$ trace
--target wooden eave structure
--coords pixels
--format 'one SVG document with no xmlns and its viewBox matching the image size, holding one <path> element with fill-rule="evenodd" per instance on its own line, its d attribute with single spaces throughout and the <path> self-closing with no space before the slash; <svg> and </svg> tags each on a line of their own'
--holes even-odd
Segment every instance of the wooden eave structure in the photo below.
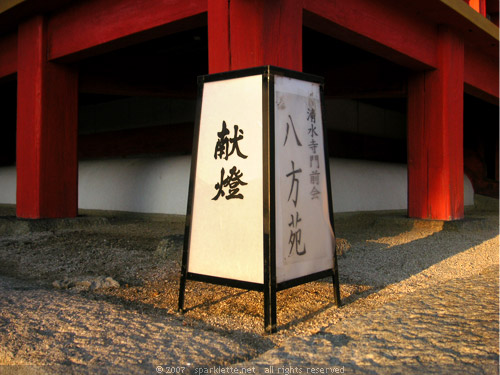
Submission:
<svg viewBox="0 0 500 375">
<path fill-rule="evenodd" d="M 19 217 L 33 218 L 50 217 L 71 217 L 77 215 L 77 152 L 78 71 L 72 63 L 156 38 L 198 27 L 208 27 L 208 74 L 265 65 L 272 65 L 302 71 L 302 31 L 305 26 L 375 54 L 413 71 L 408 82 L 408 213 L 413 217 L 450 220 L 463 218 L 463 97 L 464 91 L 498 106 L 499 87 L 498 70 L 499 30 L 497 26 L 462 0 L 354 0 L 346 1 L 324 0 L 140 0 L 6 0 L 0 6 L 0 80 L 17 79 L 18 116 L 17 121 L 17 213 Z M 484 9 L 496 8 L 485 0 L 481 0 Z"/>
</svg>

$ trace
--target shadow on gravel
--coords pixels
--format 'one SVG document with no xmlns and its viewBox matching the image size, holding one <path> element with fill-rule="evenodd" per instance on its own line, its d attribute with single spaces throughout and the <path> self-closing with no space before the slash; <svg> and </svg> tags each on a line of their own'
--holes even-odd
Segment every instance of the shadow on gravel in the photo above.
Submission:
<svg viewBox="0 0 500 375">
<path fill-rule="evenodd" d="M 95 294 L 91 292 L 84 292 L 79 294 L 83 297 L 93 301 L 101 301 L 123 307 L 125 310 L 137 312 L 144 316 L 148 316 L 158 321 L 164 318 L 170 318 L 176 320 L 186 328 L 199 329 L 208 332 L 212 332 L 224 337 L 234 338 L 242 345 L 251 348 L 257 349 L 259 353 L 270 349 L 274 347 L 274 343 L 265 337 L 246 330 L 238 330 L 240 329 L 229 330 L 225 328 L 207 324 L 204 324 L 202 320 L 194 319 L 182 314 L 173 312 L 165 308 L 156 307 L 153 305 L 145 303 L 140 303 L 133 301 L 128 301 L 120 297 L 100 294 Z M 222 298 L 227 300 L 235 295 L 229 295 Z M 241 361 L 249 358 L 237 358 L 234 360 Z M 221 301 L 214 301 L 215 304 Z M 61 293 L 69 293 L 64 291 Z"/>
<path fill-rule="evenodd" d="M 342 216 L 336 221 L 336 233 L 338 237 L 345 238 L 350 244 L 351 249 L 339 258 L 339 270 L 341 282 L 362 283 L 371 287 L 369 294 L 373 293 L 390 284 L 397 283 L 421 272 L 436 264 L 453 256 L 459 254 L 498 236 L 498 214 L 494 212 L 485 212 L 473 211 L 468 213 L 464 220 L 448 222 L 412 219 L 396 213 L 383 213 L 358 215 L 354 214 Z"/>
</svg>

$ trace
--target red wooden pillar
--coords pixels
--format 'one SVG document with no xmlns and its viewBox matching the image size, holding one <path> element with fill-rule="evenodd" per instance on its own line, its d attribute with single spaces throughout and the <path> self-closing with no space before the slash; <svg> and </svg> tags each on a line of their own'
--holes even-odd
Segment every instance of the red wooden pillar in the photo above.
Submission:
<svg viewBox="0 0 500 375">
<path fill-rule="evenodd" d="M 417 74 L 409 79 L 408 90 L 408 213 L 410 217 L 446 220 L 462 219 L 464 215 L 463 126 L 464 48 L 462 40 L 448 29 L 441 28 L 438 34 L 438 69 Z"/>
<path fill-rule="evenodd" d="M 471 7 L 479 13 L 486 17 L 486 0 L 469 0 L 468 3 Z M 496 1 L 498 0 L 494 0 Z"/>
<path fill-rule="evenodd" d="M 209 72 L 214 73 L 265 65 L 273 65 L 298 71 L 302 71 L 302 16 L 303 12 L 302 1 L 276 0 L 208 0 Z"/>
<path fill-rule="evenodd" d="M 37 16 L 19 25 L 18 32 L 18 95 L 17 124 L 17 216 L 24 218 L 38 218 L 73 217 L 77 215 L 77 142 L 78 76 L 76 71 L 68 67 L 47 61 L 47 36 L 45 22 L 43 16 Z"/>
</svg>

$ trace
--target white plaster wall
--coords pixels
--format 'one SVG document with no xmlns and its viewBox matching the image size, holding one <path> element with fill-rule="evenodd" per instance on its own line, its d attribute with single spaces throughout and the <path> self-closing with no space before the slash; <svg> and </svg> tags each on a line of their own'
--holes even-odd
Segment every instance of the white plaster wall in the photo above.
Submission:
<svg viewBox="0 0 500 375">
<path fill-rule="evenodd" d="M 157 158 L 117 159 L 112 160 L 86 161 L 79 163 L 79 208 L 86 209 L 98 209 L 135 212 L 181 214 L 186 213 L 191 157 Z"/>
<path fill-rule="evenodd" d="M 397 164 L 367 161 L 363 160 L 330 159 L 330 168 L 334 206 L 334 212 L 341 212 L 405 209 L 407 208 L 407 164 Z M 469 206 L 474 204 L 474 193 L 472 185 L 468 177 L 464 175 L 464 205 Z"/>
<path fill-rule="evenodd" d="M 16 204 L 16 169 L 13 165 L 12 167 L 0 167 L 0 204 Z"/>
<path fill-rule="evenodd" d="M 334 207 L 334 212 L 370 211 L 377 210 L 407 209 L 407 176 L 406 165 L 342 159 L 331 159 L 330 164 L 330 171 L 332 184 Z"/>
<path fill-rule="evenodd" d="M 85 161 L 79 163 L 79 208 L 154 213 L 186 214 L 191 157 L 187 156 L 165 158 L 144 158 Z M 407 174 L 406 165 L 341 159 L 332 159 L 330 165 L 334 205 L 334 212 L 344 212 L 403 209 L 407 209 Z M 16 178 L 15 167 L 2 167 L 0 171 L 0 204 L 15 204 L 16 186 Z M 465 206 L 474 204 L 474 192 L 469 179 L 464 177 L 464 192 Z"/>
</svg>

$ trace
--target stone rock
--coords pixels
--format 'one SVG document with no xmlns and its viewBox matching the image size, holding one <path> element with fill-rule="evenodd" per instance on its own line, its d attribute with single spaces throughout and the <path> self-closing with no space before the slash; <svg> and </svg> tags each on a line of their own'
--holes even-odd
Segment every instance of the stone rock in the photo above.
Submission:
<svg viewBox="0 0 500 375">
<path fill-rule="evenodd" d="M 53 287 L 57 289 L 63 289 L 62 284 L 62 282 L 58 280 L 55 280 L 52 284 Z"/>
<path fill-rule="evenodd" d="M 117 288 L 121 285 L 115 280 L 111 277 L 106 277 L 104 278 L 102 277 L 97 279 L 92 282 L 91 287 L 92 290 L 97 289 Z"/>
<path fill-rule="evenodd" d="M 349 242 L 345 239 L 341 238 L 336 238 L 336 252 L 338 256 L 342 256 L 343 255 L 348 251 L 350 250 L 351 246 Z"/>
<path fill-rule="evenodd" d="M 163 260 L 169 259 L 175 261 L 180 264 L 182 257 L 182 252 L 184 240 L 184 236 L 176 234 L 167 236 L 161 240 L 157 247 L 155 251 L 155 256 Z"/>
<path fill-rule="evenodd" d="M 61 280 L 57 280 L 52 283 L 53 287 L 59 289 L 69 289 L 74 288 L 80 291 L 85 291 L 101 289 L 112 288 L 116 288 L 121 287 L 119 283 L 111 277 L 99 276 L 95 277 L 87 276 L 79 277 Z"/>
<path fill-rule="evenodd" d="M 52 283 L 53 287 L 59 289 L 68 289 L 74 287 L 75 285 L 74 281 L 73 281 L 66 278 L 65 279 L 58 281 L 60 280 L 57 280 Z"/>
</svg>

